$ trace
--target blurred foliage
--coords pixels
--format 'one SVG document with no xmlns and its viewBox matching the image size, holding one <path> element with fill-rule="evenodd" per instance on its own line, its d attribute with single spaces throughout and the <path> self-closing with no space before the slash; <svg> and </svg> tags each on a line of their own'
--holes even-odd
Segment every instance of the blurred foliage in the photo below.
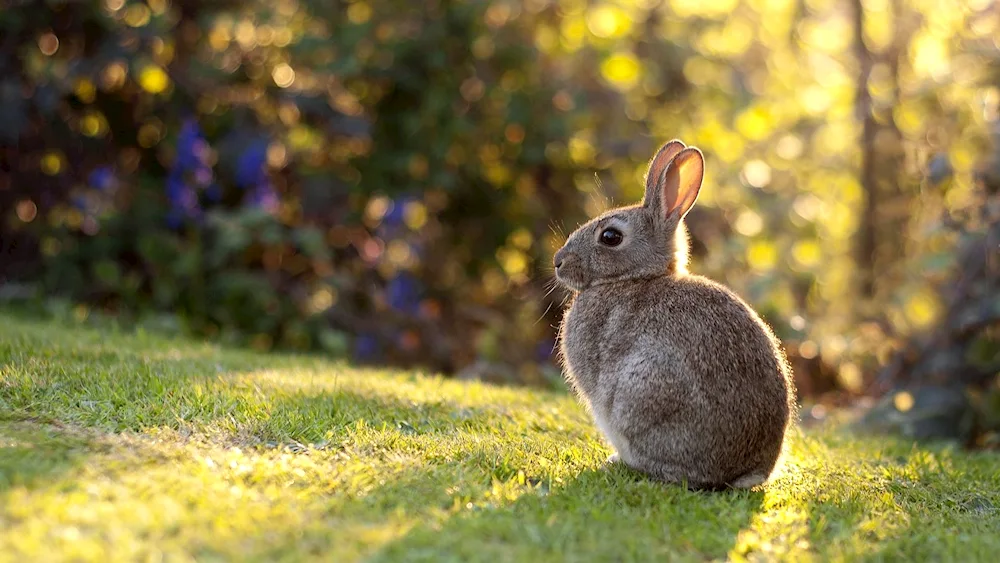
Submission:
<svg viewBox="0 0 1000 563">
<path fill-rule="evenodd" d="M 938 285 L 954 267 L 955 232 L 941 221 L 976 205 L 1000 98 L 991 65 L 997 58 L 1000 21 L 995 1 L 899 0 L 495 0 L 218 1 L 170 0 L 79 2 L 16 0 L 0 11 L 0 251 L 0 279 L 41 280 L 44 289 L 130 316 L 153 310 L 177 312 L 191 331 L 260 347 L 319 348 L 365 360 L 422 365 L 463 375 L 539 383 L 556 376 L 550 358 L 562 294 L 546 294 L 551 255 L 576 223 L 610 206 L 640 199 L 646 162 L 660 143 L 675 137 L 704 149 L 708 159 L 706 186 L 690 219 L 697 271 L 726 282 L 758 307 L 785 342 L 805 394 L 838 389 L 858 394 L 912 333 L 930 328 L 943 313 Z"/>
<path fill-rule="evenodd" d="M 479 357 L 503 355 L 541 376 L 535 360 L 550 353 L 551 329 L 541 318 L 538 276 L 549 259 L 548 223 L 576 206 L 574 179 L 595 168 L 595 146 L 573 134 L 584 130 L 621 149 L 643 135 L 639 125 L 593 113 L 591 99 L 620 115 L 624 87 L 639 76 L 637 50 L 672 52 L 671 43 L 641 35 L 583 49 L 583 28 L 577 28 L 574 46 L 561 46 L 557 30 L 579 20 L 548 3 L 413 2 L 190 2 L 108 0 L 101 3 L 25 2 L 6 8 L 1 14 L 4 135 L 2 189 L 5 239 L 17 241 L 22 253 L 3 268 L 4 276 L 41 277 L 47 290 L 127 313 L 154 307 L 178 312 L 198 332 L 267 348 L 277 345 L 345 352 L 350 345 L 357 358 L 426 363 L 450 371 Z M 684 87 L 677 55 L 646 69 L 662 104 Z M 587 64 L 594 56 L 610 61 L 597 70 Z"/>
</svg>

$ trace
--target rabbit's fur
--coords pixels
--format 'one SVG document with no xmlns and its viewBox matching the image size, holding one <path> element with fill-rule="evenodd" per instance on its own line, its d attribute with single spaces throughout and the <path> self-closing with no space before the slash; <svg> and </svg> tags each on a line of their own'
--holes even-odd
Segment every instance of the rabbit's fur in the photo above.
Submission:
<svg viewBox="0 0 1000 563">
<path fill-rule="evenodd" d="M 682 220 L 697 198 L 704 174 L 704 158 L 698 149 L 673 141 L 664 145 L 650 163 L 643 203 L 606 212 L 573 232 L 554 258 L 557 279 L 573 292 L 573 301 L 565 314 L 560 332 L 560 352 L 568 381 L 587 406 L 597 425 L 616 451 L 609 461 L 619 461 L 656 479 L 701 488 L 750 488 L 768 481 L 783 450 L 784 439 L 795 412 L 794 390 L 789 366 L 777 338 L 752 308 L 731 290 L 707 278 L 688 273 L 686 263 L 687 236 Z M 622 233 L 621 242 L 611 247 L 600 239 L 609 227 Z"/>
</svg>

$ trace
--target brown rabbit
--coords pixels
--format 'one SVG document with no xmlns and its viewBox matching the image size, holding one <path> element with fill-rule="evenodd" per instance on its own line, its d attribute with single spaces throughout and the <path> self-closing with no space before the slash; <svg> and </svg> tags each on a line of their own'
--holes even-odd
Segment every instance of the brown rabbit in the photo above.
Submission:
<svg viewBox="0 0 1000 563">
<path fill-rule="evenodd" d="M 597 425 L 617 452 L 610 458 L 659 480 L 707 489 L 755 487 L 768 481 L 782 452 L 785 435 L 796 409 L 790 370 L 777 338 L 749 305 L 727 287 L 687 271 L 687 235 L 682 221 L 697 199 L 704 176 L 703 153 L 676 140 L 663 145 L 648 167 L 644 203 L 608 211 L 574 231 L 553 258 L 557 279 L 575 294 L 560 330 L 560 350 L 568 381 L 586 404 Z"/>
</svg>

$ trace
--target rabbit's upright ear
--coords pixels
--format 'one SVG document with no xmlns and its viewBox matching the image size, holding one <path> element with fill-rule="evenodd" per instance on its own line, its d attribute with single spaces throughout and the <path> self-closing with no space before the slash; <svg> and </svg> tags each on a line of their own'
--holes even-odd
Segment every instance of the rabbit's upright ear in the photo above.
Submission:
<svg viewBox="0 0 1000 563">
<path fill-rule="evenodd" d="M 662 146 L 650 162 L 646 178 L 645 193 L 643 203 L 645 207 L 654 209 L 662 207 L 662 185 L 666 169 L 675 156 L 685 148 L 684 143 L 679 140 L 672 140 Z"/>
<path fill-rule="evenodd" d="M 697 200 L 704 177 L 704 157 L 700 150 L 694 147 L 688 147 L 679 152 L 671 161 L 664 174 L 664 179 L 662 183 L 662 211 L 664 217 L 675 217 L 680 220 L 685 216 Z"/>
</svg>

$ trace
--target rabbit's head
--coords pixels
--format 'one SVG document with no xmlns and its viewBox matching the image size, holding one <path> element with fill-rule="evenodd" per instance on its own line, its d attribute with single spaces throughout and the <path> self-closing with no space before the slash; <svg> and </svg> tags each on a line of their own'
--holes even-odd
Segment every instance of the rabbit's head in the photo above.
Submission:
<svg viewBox="0 0 1000 563">
<path fill-rule="evenodd" d="M 697 200 L 704 175 L 704 157 L 696 147 L 686 147 L 681 141 L 675 140 L 665 144 L 651 161 L 646 178 L 645 195 L 642 203 L 611 210 L 589 221 L 571 234 L 564 245 L 554 256 L 555 273 L 559 282 L 576 292 L 594 285 L 632 279 L 657 276 L 682 271 L 686 268 L 687 238 L 681 221 Z"/>
</svg>

